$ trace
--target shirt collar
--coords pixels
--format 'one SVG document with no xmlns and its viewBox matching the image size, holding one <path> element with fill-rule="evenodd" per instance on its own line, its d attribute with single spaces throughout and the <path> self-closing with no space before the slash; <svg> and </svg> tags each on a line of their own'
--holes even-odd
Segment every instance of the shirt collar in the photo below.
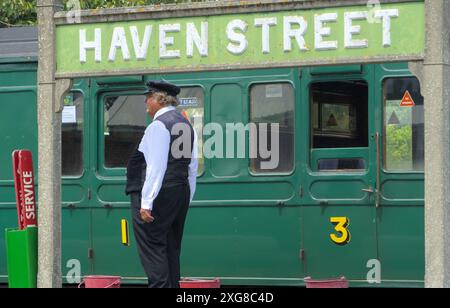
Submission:
<svg viewBox="0 0 450 308">
<path fill-rule="evenodd" d="M 165 107 L 159 110 L 155 115 L 153 120 L 155 120 L 160 116 L 161 116 L 166 113 L 170 111 L 175 110 L 176 108 L 172 106 L 167 106 L 169 107 Z"/>
</svg>

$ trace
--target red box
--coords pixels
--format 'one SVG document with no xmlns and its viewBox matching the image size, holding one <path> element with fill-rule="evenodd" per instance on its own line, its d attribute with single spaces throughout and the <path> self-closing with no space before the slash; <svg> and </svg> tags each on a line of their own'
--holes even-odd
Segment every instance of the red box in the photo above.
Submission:
<svg viewBox="0 0 450 308">
<path fill-rule="evenodd" d="M 180 288 L 219 288 L 221 287 L 221 283 L 220 279 L 217 278 L 212 280 L 201 280 L 184 278 L 180 281 Z"/>
<path fill-rule="evenodd" d="M 349 288 L 349 284 L 346 278 L 342 277 L 337 279 L 315 280 L 310 277 L 306 277 L 304 280 L 307 288 Z"/>
</svg>

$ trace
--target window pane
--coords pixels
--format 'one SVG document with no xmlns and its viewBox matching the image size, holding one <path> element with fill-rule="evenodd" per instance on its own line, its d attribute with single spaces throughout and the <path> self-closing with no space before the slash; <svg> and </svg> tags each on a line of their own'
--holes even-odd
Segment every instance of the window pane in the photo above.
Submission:
<svg viewBox="0 0 450 308">
<path fill-rule="evenodd" d="M 147 117 L 145 101 L 145 96 L 133 95 L 135 96 L 122 96 L 106 97 L 104 104 L 104 131 L 105 151 L 104 155 L 106 168 L 121 168 L 125 167 L 130 156 L 138 146 L 144 134 L 147 124 Z"/>
<path fill-rule="evenodd" d="M 84 98 L 82 93 L 75 92 L 66 96 L 64 103 L 64 109 L 62 115 L 62 176 L 80 176 L 83 172 L 83 142 L 84 120 Z"/>
<path fill-rule="evenodd" d="M 311 86 L 311 113 L 312 149 L 368 147 L 368 89 L 367 84 L 363 81 L 348 81 L 346 82 L 332 82 L 316 83 Z"/>
<path fill-rule="evenodd" d="M 391 171 L 424 171 L 424 109 L 423 98 L 420 92 L 420 88 L 419 81 L 415 78 L 393 78 L 385 80 L 384 85 L 384 155 L 385 159 L 384 164 L 385 169 Z M 411 99 L 408 99 L 408 92 Z"/>
<path fill-rule="evenodd" d="M 284 173 L 291 172 L 294 168 L 294 90 L 291 84 L 285 83 L 272 84 L 254 85 L 251 89 L 250 122 L 256 124 L 256 130 L 250 130 L 250 148 L 256 150 L 256 158 L 251 156 L 251 171 L 255 173 Z M 272 139 L 272 128 L 271 124 L 279 124 L 279 143 Z M 272 165 L 272 163 L 276 163 L 276 168 L 264 167 Z M 262 138 L 267 139 L 267 147 L 264 141 L 261 144 Z M 279 158 L 278 163 L 275 155 Z M 261 148 L 265 153 L 261 152 Z"/>
<path fill-rule="evenodd" d="M 364 159 L 360 158 L 349 159 L 345 158 L 345 159 L 334 158 L 332 159 L 318 159 L 318 170 L 321 171 L 346 172 L 344 171 L 364 171 L 366 168 Z"/>
<path fill-rule="evenodd" d="M 202 175 L 205 167 L 204 164 L 204 156 L 199 154 L 203 152 L 203 137 L 204 113 L 204 96 L 203 89 L 199 87 L 187 87 L 182 89 L 179 98 L 180 104 L 178 110 L 189 120 L 196 132 L 198 139 L 198 149 L 199 157 L 198 176 Z"/>
</svg>

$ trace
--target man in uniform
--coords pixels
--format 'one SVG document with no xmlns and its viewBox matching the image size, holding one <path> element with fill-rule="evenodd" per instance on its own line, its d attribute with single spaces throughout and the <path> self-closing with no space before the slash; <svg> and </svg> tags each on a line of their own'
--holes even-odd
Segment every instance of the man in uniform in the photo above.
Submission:
<svg viewBox="0 0 450 308">
<path fill-rule="evenodd" d="M 146 99 L 147 113 L 152 117 L 153 121 L 148 127 L 137 150 L 130 158 L 127 169 L 127 187 L 126 192 L 131 198 L 134 232 L 141 261 L 148 278 L 150 288 L 178 288 L 180 277 L 180 254 L 184 225 L 189 205 L 195 192 L 198 165 L 197 154 L 197 139 L 190 122 L 175 109 L 178 104 L 177 96 L 180 92 L 180 88 L 172 84 L 165 82 L 152 81 L 147 83 Z"/>
</svg>

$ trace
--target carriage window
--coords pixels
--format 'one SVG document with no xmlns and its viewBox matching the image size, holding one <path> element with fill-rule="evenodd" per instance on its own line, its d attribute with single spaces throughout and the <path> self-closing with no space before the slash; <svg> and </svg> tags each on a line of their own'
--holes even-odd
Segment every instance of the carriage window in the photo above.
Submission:
<svg viewBox="0 0 450 308">
<path fill-rule="evenodd" d="M 146 106 L 144 102 L 146 96 L 138 95 L 132 96 L 120 96 L 106 97 L 104 104 L 104 137 L 105 149 L 104 156 L 106 168 L 122 168 L 126 167 L 127 162 L 130 156 L 139 144 L 144 134 L 147 124 L 147 119 Z"/>
<path fill-rule="evenodd" d="M 65 97 L 64 102 L 64 107 L 62 115 L 62 176 L 80 176 L 83 172 L 83 142 L 84 120 L 83 109 L 84 111 L 84 98 L 82 93 L 74 92 Z"/>
<path fill-rule="evenodd" d="M 392 78 L 384 81 L 383 91 L 384 95 L 384 168 L 389 171 L 399 172 L 404 171 L 415 171 L 422 172 L 424 168 L 424 101 L 420 91 L 419 81 L 415 78 Z"/>
<path fill-rule="evenodd" d="M 198 141 L 198 151 L 199 155 L 198 159 L 199 163 L 198 170 L 198 175 L 203 174 L 204 170 L 204 160 L 203 155 L 201 155 L 203 148 L 203 134 L 204 112 L 204 95 L 202 87 L 187 87 L 182 89 L 179 98 L 180 104 L 177 109 L 188 119 L 195 130 L 197 135 Z"/>
<path fill-rule="evenodd" d="M 255 157 L 250 157 L 251 161 L 251 171 L 254 173 L 286 173 L 291 172 L 294 168 L 294 90 L 292 85 L 288 83 L 279 83 L 275 84 L 265 84 L 252 86 L 251 91 L 250 122 L 256 124 L 256 130 L 250 130 L 250 148 L 254 148 L 256 153 Z M 275 137 L 279 140 L 273 140 L 272 135 L 272 124 L 279 124 L 279 134 Z"/>
<path fill-rule="evenodd" d="M 340 148 L 359 148 L 368 147 L 368 89 L 367 84 L 363 81 L 347 81 L 345 82 L 332 82 L 316 83 L 311 86 L 311 106 L 312 113 L 311 117 L 312 125 L 312 149 Z"/>
<path fill-rule="evenodd" d="M 356 172 L 363 171 L 367 168 L 366 159 L 358 156 L 368 149 L 368 87 L 366 81 L 352 81 L 328 82 L 315 83 L 311 85 L 311 139 L 312 157 L 311 166 L 313 170 L 324 172 Z"/>
</svg>

